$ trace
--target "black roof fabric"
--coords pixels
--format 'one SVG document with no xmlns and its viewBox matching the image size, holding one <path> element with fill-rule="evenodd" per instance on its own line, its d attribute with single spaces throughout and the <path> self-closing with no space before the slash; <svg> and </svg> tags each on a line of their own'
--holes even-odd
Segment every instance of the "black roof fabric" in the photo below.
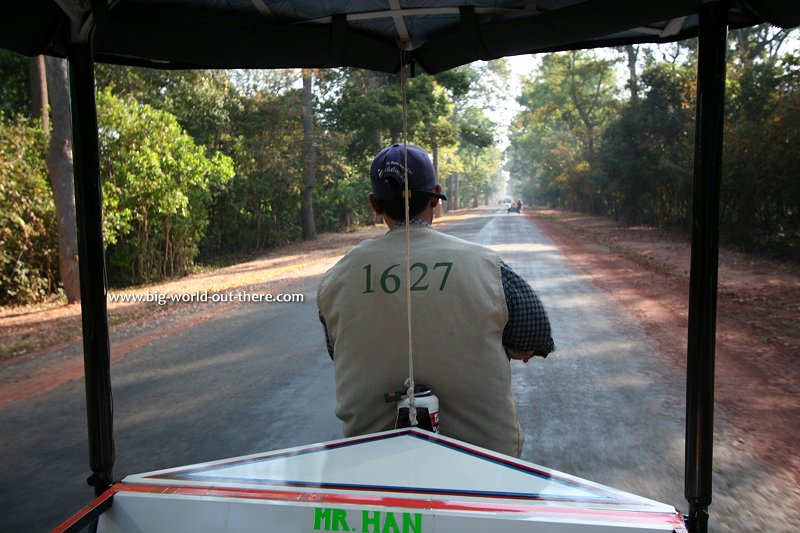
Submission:
<svg viewBox="0 0 800 533">
<path fill-rule="evenodd" d="M 65 55 L 69 41 L 85 39 L 90 28 L 97 27 L 93 41 L 96 61 L 167 68 L 275 68 L 349 66 L 391 72 L 399 70 L 401 46 L 407 50 L 407 56 L 431 74 L 477 60 L 514 55 L 645 42 L 665 42 L 693 37 L 697 30 L 697 13 L 701 0 L 351 0 L 19 0 L 0 7 L 0 46 L 27 55 Z M 800 24 L 800 0 L 729 0 L 729 24 L 734 28 L 769 22 L 786 28 Z"/>
</svg>

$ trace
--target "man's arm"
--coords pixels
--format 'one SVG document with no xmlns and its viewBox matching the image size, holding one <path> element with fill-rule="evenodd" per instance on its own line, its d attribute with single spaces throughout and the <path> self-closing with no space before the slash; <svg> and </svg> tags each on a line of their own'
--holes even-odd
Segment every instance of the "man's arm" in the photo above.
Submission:
<svg viewBox="0 0 800 533">
<path fill-rule="evenodd" d="M 318 313 L 319 318 L 324 330 L 326 345 L 329 355 L 332 360 L 334 359 L 334 351 L 333 346 L 330 340 L 327 325 L 323 316 L 321 312 Z"/>
<path fill-rule="evenodd" d="M 501 276 L 509 317 L 503 333 L 503 343 L 509 357 L 526 361 L 533 356 L 545 357 L 555 349 L 548 317 L 543 304 L 528 283 L 517 274 L 505 263 L 501 262 Z"/>
</svg>

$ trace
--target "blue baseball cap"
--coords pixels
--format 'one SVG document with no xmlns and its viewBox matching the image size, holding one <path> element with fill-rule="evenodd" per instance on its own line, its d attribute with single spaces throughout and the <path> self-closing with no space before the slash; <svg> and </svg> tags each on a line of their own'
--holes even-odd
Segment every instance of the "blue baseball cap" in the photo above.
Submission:
<svg viewBox="0 0 800 533">
<path fill-rule="evenodd" d="M 420 193 L 446 200 L 446 195 L 432 191 L 437 186 L 435 171 L 429 155 L 422 149 L 416 146 L 410 145 L 393 144 L 380 151 L 373 161 L 370 170 L 373 195 L 378 200 L 403 199 L 404 180 L 406 175 L 406 150 L 407 152 L 407 162 L 408 188 L 411 193 Z"/>
</svg>

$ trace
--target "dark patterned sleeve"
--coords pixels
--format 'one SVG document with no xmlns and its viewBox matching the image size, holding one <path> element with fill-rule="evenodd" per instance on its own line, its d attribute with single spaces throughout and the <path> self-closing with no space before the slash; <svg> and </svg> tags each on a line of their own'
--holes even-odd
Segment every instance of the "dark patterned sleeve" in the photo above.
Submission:
<svg viewBox="0 0 800 533">
<path fill-rule="evenodd" d="M 503 333 L 503 345 L 507 348 L 519 352 L 528 352 L 532 351 L 535 355 L 545 357 L 555 349 L 548 317 L 543 304 L 528 283 L 511 269 L 507 264 L 501 262 L 501 276 L 509 317 Z"/>
<path fill-rule="evenodd" d="M 321 312 L 318 313 L 319 318 L 324 330 L 326 345 L 329 355 L 332 360 L 334 359 L 334 350 L 332 344 L 331 344 L 326 322 Z"/>
</svg>

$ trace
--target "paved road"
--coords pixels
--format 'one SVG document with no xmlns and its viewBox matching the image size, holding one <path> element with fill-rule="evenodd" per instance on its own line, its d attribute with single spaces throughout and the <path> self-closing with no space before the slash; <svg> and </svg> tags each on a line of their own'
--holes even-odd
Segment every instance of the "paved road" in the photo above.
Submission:
<svg viewBox="0 0 800 533">
<path fill-rule="evenodd" d="M 665 368 L 639 326 L 567 260 L 526 217 L 485 210 L 441 226 L 444 231 L 493 247 L 537 289 L 549 312 L 558 350 L 545 360 L 538 358 L 526 364 L 514 361 L 514 387 L 526 436 L 525 459 L 685 508 L 682 496 L 683 432 L 682 379 Z M 327 440 L 342 436 L 334 415 L 332 367 L 325 351 L 314 298 L 318 278 L 309 276 L 284 290 L 306 294 L 304 304 L 241 304 L 209 321 L 134 351 L 111 370 L 115 394 L 116 476 Z M 84 481 L 88 474 L 83 383 L 76 382 L 0 411 L 0 433 L 3 437 L 0 464 L 0 493 L 5 507 L 0 517 L 0 531 L 48 531 L 92 496 Z"/>
</svg>

